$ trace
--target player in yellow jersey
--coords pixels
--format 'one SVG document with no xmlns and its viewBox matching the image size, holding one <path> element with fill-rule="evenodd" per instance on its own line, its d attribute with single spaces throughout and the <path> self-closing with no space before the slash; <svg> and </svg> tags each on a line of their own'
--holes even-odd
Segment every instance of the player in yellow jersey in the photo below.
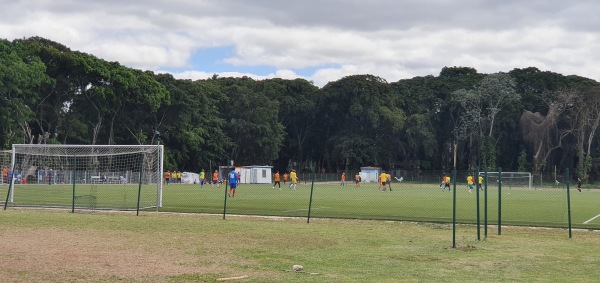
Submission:
<svg viewBox="0 0 600 283">
<path fill-rule="evenodd" d="M 290 183 L 289 187 L 292 189 L 296 190 L 297 186 L 298 180 L 297 174 L 295 170 L 292 170 L 292 172 L 290 174 L 291 183 Z"/>
<path fill-rule="evenodd" d="M 484 177 L 480 175 L 479 174 L 478 181 L 478 187 L 482 192 L 483 190 L 482 186 L 484 179 Z"/>
<path fill-rule="evenodd" d="M 472 193 L 472 191 L 474 184 L 474 180 L 473 176 L 469 175 L 467 178 L 467 183 L 469 190 L 470 193 Z"/>
<path fill-rule="evenodd" d="M 203 168 L 199 174 L 199 179 L 200 187 L 202 188 L 204 184 L 205 180 L 205 172 Z"/>
<path fill-rule="evenodd" d="M 355 185 L 356 187 L 360 187 L 360 183 L 361 179 L 360 174 L 357 172 L 355 176 Z"/>
<path fill-rule="evenodd" d="M 451 185 L 450 187 L 451 177 L 448 175 L 446 175 L 445 178 L 444 187 L 443 191 L 446 189 L 444 188 L 448 188 L 449 191 L 451 191 Z"/>
<path fill-rule="evenodd" d="M 380 190 L 384 191 L 384 193 L 387 189 L 386 185 L 387 179 L 387 174 L 384 172 L 382 172 L 379 176 L 380 186 Z"/>
</svg>

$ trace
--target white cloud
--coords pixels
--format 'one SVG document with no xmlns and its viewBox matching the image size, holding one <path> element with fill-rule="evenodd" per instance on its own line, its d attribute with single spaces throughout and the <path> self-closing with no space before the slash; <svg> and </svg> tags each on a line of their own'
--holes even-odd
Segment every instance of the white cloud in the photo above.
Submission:
<svg viewBox="0 0 600 283">
<path fill-rule="evenodd" d="M 220 76 L 247 76 L 259 79 L 273 77 L 291 78 L 298 77 L 298 70 L 307 68 L 316 70 L 306 78 L 319 86 L 351 74 L 372 74 L 390 81 L 430 74 L 437 75 L 443 66 L 470 66 L 485 74 L 532 66 L 568 75 L 575 74 L 598 80 L 600 76 L 599 56 L 596 51 L 600 45 L 600 18 L 595 14 L 600 8 L 600 1 L 523 1 L 513 0 L 499 1 L 395 0 L 353 1 L 279 1 L 259 0 L 250 2 L 242 0 L 204 1 L 162 1 L 126 2 L 110 0 L 88 2 L 71 0 L 41 0 L 36 1 L 3 1 L 0 13 L 0 37 L 11 39 L 33 36 L 41 36 L 110 61 L 118 61 L 127 66 L 155 71 L 174 68 L 190 70 L 173 75 L 182 78 L 207 78 L 214 74 L 208 70 L 192 70 L 189 56 L 201 48 L 234 46 L 234 54 L 222 62 L 231 65 L 231 72 L 219 72 Z M 261 75 L 236 71 L 240 66 L 247 70 L 253 66 L 269 66 L 277 70 L 273 74 Z"/>
</svg>

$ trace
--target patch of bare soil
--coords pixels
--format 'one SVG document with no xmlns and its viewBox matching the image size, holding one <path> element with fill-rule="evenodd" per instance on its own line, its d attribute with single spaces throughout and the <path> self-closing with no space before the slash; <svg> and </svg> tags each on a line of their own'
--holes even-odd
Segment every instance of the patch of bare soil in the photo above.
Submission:
<svg viewBox="0 0 600 283">
<path fill-rule="evenodd" d="M 226 274 L 230 271 L 224 263 L 228 261 L 227 254 L 218 260 L 204 258 L 201 252 L 202 246 L 191 247 L 184 245 L 180 247 L 175 243 L 163 245 L 172 239 L 148 238 L 143 238 L 133 233 L 83 229 L 74 231 L 57 228 L 20 228 L 12 230 L 0 230 L 0 277 L 3 282 L 61 282 L 72 281 L 81 282 L 126 281 L 154 282 L 164 281 L 168 276 L 208 274 Z"/>
</svg>

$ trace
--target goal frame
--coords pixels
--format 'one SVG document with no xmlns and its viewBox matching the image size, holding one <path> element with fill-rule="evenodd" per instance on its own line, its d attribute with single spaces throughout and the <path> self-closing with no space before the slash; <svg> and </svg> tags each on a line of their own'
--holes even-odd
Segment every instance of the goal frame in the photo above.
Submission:
<svg viewBox="0 0 600 283">
<path fill-rule="evenodd" d="M 528 189 L 532 189 L 533 187 L 533 175 L 529 172 L 520 172 L 516 171 L 512 172 L 503 172 L 505 171 L 500 172 L 496 171 L 491 172 L 482 172 L 484 171 L 480 172 L 479 173 L 480 176 L 485 176 L 486 173 L 487 173 L 489 179 L 490 175 L 491 175 L 504 177 L 506 175 L 521 175 L 520 177 L 528 179 L 527 183 Z M 516 178 L 513 176 L 511 177 L 506 177 L 507 178 Z"/>
<path fill-rule="evenodd" d="M 157 211 L 162 207 L 162 194 L 163 184 L 162 173 L 164 169 L 164 145 L 86 145 L 64 144 L 13 144 L 11 152 L 11 162 L 10 169 L 15 172 L 18 154 L 37 156 L 70 158 L 93 157 L 102 157 L 138 154 L 140 155 L 140 168 L 138 173 L 139 179 L 139 189 L 141 192 L 142 186 L 142 176 L 151 180 L 155 180 L 156 186 L 156 202 L 155 206 Z M 14 204 L 15 178 L 8 178 L 11 179 L 4 206 L 5 210 L 9 202 Z M 67 152 L 71 149 L 80 149 L 89 150 L 92 154 L 80 154 L 76 153 L 58 154 L 54 152 L 48 154 L 47 151 L 56 151 L 64 148 Z M 157 158 L 151 164 L 155 164 L 150 171 L 144 170 L 144 156 L 148 154 Z M 69 176 L 73 181 L 73 194 L 75 194 L 75 184 L 77 181 L 74 176 Z M 137 209 L 139 214 L 140 199 L 138 193 L 138 202 Z M 73 195 L 73 212 L 75 208 L 75 195 Z M 105 153 L 113 151 L 115 152 L 109 153 Z M 46 154 L 43 150 L 46 149 Z M 153 171 L 155 166 L 156 171 Z M 154 185 L 154 182 L 149 183 Z"/>
</svg>

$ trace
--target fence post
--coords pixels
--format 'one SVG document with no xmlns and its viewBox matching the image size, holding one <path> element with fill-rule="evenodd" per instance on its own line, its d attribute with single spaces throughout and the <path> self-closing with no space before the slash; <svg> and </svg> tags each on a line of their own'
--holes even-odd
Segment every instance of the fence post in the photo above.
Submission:
<svg viewBox="0 0 600 283">
<path fill-rule="evenodd" d="M 456 248 L 456 177 L 457 173 L 456 171 L 456 167 L 454 167 L 453 172 L 453 226 L 452 243 L 452 247 L 455 248 Z"/>
<path fill-rule="evenodd" d="M 572 238 L 572 231 L 571 214 L 570 195 L 570 179 L 569 168 L 566 168 L 565 176 L 566 178 L 566 185 L 567 195 L 568 215 L 568 224 L 569 234 L 569 238 Z"/>
<path fill-rule="evenodd" d="M 473 181 L 475 185 L 476 194 L 476 198 L 477 204 L 476 203 L 477 215 L 477 240 L 479 241 L 481 240 L 481 236 L 480 217 L 480 206 L 479 181 L 478 183 L 479 177 L 479 167 L 477 167 L 477 174 L 473 174 Z"/>
<path fill-rule="evenodd" d="M 498 183 L 498 235 L 501 235 L 501 204 L 502 178 L 502 168 L 499 167 L 498 170 L 498 176 L 499 174 Z"/>
<path fill-rule="evenodd" d="M 136 216 L 139 216 L 140 203 L 141 199 L 141 194 L 143 178 L 144 162 L 144 154 L 142 153 L 140 157 L 140 168 L 139 179 L 138 196 L 136 212 Z M 121 181 L 119 178 L 119 182 L 121 182 Z"/>
<path fill-rule="evenodd" d="M 313 196 L 314 182 L 315 178 L 315 174 L 313 172 L 313 176 L 312 181 L 310 194 L 309 201 L 309 206 L 308 210 L 307 223 L 310 223 L 310 219 L 312 204 Z"/>
<path fill-rule="evenodd" d="M 228 183 L 230 182 L 225 182 L 225 189 L 224 200 L 223 215 L 223 219 L 227 218 L 226 217 L 227 198 L 228 194 Z"/>
<path fill-rule="evenodd" d="M 487 175 L 488 171 L 487 165 L 484 170 L 484 238 L 487 238 L 488 232 L 488 173 Z"/>
<path fill-rule="evenodd" d="M 14 179 L 13 177 L 15 169 L 17 164 L 14 157 L 14 147 L 13 150 L 13 160 L 12 158 L 13 165 L 12 170 L 8 176 L 7 175 L 7 180 L 9 183 L 9 188 L 7 193 L 7 197 L 5 201 L 4 208 L 6 211 L 8 203 L 10 197 L 12 203 L 13 202 L 14 202 L 13 196 L 14 192 Z"/>
</svg>

